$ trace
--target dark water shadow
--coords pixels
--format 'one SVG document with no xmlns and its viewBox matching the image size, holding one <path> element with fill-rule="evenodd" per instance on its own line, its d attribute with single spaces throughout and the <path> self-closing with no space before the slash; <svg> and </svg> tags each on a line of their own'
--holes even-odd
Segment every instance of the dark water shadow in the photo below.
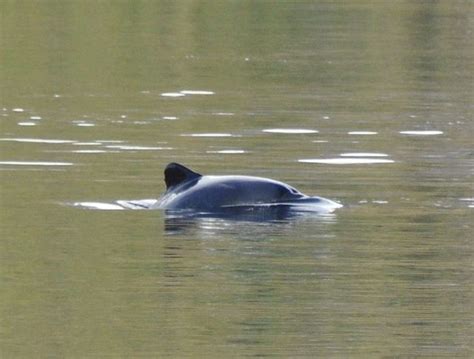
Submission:
<svg viewBox="0 0 474 359">
<path fill-rule="evenodd" d="M 169 235 L 178 234 L 182 234 L 198 230 L 204 230 L 210 233 L 215 231 L 224 230 L 243 234 L 259 232 L 261 230 L 268 231 L 268 227 L 279 231 L 286 228 L 290 228 L 300 221 L 309 219 L 319 222 L 317 223 L 331 222 L 335 221 L 335 214 L 325 211 L 321 211 L 307 210 L 290 205 L 275 205 L 273 206 L 243 206 L 223 208 L 218 211 L 214 212 L 178 211 L 165 210 L 165 233 Z"/>
</svg>

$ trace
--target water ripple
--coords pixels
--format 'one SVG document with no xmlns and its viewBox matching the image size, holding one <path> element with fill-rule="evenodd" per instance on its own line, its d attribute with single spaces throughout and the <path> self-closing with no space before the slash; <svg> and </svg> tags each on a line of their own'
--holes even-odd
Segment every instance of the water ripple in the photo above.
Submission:
<svg viewBox="0 0 474 359">
<path fill-rule="evenodd" d="M 204 90 L 182 90 L 178 92 L 169 92 L 161 93 L 161 96 L 166 97 L 183 97 L 189 95 L 212 95 L 216 94 L 212 91 Z"/>
<path fill-rule="evenodd" d="M 76 126 L 81 127 L 92 127 L 96 126 L 96 125 L 92 123 L 80 122 L 81 123 L 76 123 Z"/>
<path fill-rule="evenodd" d="M 335 164 L 339 165 L 350 164 L 377 164 L 394 163 L 395 161 L 388 159 L 363 158 L 327 158 L 325 159 L 299 159 L 298 162 L 303 163 L 329 164 Z"/>
<path fill-rule="evenodd" d="M 347 133 L 350 135 L 374 135 L 378 134 L 378 132 L 372 131 L 351 131 Z"/>
<path fill-rule="evenodd" d="M 237 136 L 227 133 L 195 133 L 193 134 L 183 134 L 180 136 L 197 137 L 235 137 Z"/>
<path fill-rule="evenodd" d="M 178 92 L 169 92 L 165 93 L 161 93 L 161 96 L 164 97 L 184 97 L 185 95 L 185 94 Z"/>
<path fill-rule="evenodd" d="M 67 162 L 56 162 L 36 161 L 0 161 L 0 165 L 8 165 L 29 166 L 69 166 L 73 165 L 73 163 Z"/>
<path fill-rule="evenodd" d="M 240 154 L 247 153 L 247 151 L 243 150 L 218 150 L 214 151 L 210 150 L 211 151 L 206 151 L 206 153 L 210 153 L 227 154 Z"/>
<path fill-rule="evenodd" d="M 77 141 L 70 140 L 50 139 L 46 139 L 26 138 L 0 138 L 0 141 L 23 142 L 21 143 L 39 143 L 54 144 L 58 144 L 73 143 Z"/>
<path fill-rule="evenodd" d="M 90 154 L 103 153 L 107 153 L 111 151 L 101 150 L 74 150 L 70 152 L 77 153 L 85 153 Z"/>
<path fill-rule="evenodd" d="M 212 95 L 216 94 L 212 91 L 200 90 L 183 90 L 179 92 L 185 95 Z"/>
<path fill-rule="evenodd" d="M 157 147 L 145 146 L 141 146 L 121 145 L 107 145 L 106 148 L 114 149 L 129 150 L 145 150 L 143 151 L 152 150 L 171 150 L 174 148 L 170 147 L 163 147 L 155 146 Z"/>
<path fill-rule="evenodd" d="M 444 133 L 442 131 L 432 130 L 415 130 L 413 131 L 401 131 L 399 132 L 400 134 L 418 136 L 427 136 L 440 135 Z"/>
<path fill-rule="evenodd" d="M 317 130 L 307 129 L 300 129 L 292 128 L 294 129 L 289 128 L 285 129 L 286 128 L 273 128 L 269 129 L 263 129 L 262 132 L 270 133 L 289 134 L 311 134 L 318 133 L 318 131 Z"/>
<path fill-rule="evenodd" d="M 388 155 L 383 153 L 341 153 L 340 156 L 343 157 L 388 157 Z"/>
</svg>

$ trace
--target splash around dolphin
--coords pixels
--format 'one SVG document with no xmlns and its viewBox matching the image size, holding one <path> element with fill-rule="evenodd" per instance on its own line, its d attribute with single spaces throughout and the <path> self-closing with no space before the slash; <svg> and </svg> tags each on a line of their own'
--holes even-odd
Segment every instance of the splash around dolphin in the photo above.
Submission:
<svg viewBox="0 0 474 359">
<path fill-rule="evenodd" d="M 169 163 L 164 172 L 166 191 L 151 208 L 156 209 L 164 209 L 168 212 L 180 212 L 184 211 L 194 213 L 232 214 L 253 213 L 257 211 L 269 211 L 273 214 L 276 212 L 285 216 L 294 211 L 330 213 L 343 205 L 330 200 L 320 197 L 306 195 L 294 188 L 282 182 L 266 178 L 240 175 L 225 175 L 221 176 L 209 175 L 201 175 L 178 163 Z"/>
</svg>

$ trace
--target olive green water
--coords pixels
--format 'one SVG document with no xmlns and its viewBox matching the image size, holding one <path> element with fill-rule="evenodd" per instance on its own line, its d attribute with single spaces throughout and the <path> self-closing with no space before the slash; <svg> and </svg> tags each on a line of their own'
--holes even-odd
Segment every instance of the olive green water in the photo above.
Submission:
<svg viewBox="0 0 474 359">
<path fill-rule="evenodd" d="M 326 2 L 216 1 L 1 1 L 1 124 L 0 353 L 2 358 L 166 358 L 292 357 L 297 358 L 378 358 L 384 357 L 465 358 L 473 356 L 473 108 L 473 4 L 469 1 Z M 276 223 L 205 219 L 176 222 L 160 211 L 104 210 L 73 205 L 80 203 L 112 203 L 121 199 L 157 198 L 164 189 L 162 170 L 171 161 L 181 162 L 202 173 L 259 175 L 285 181 L 306 193 L 328 197 L 345 205 L 331 215 L 302 217 Z"/>
</svg>

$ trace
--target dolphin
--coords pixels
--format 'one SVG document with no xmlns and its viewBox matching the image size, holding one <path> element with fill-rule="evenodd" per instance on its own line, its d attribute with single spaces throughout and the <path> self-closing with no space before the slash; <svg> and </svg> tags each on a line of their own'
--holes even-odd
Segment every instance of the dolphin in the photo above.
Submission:
<svg viewBox="0 0 474 359">
<path fill-rule="evenodd" d="M 306 195 L 289 185 L 272 179 L 251 176 L 237 175 L 224 175 L 220 176 L 210 175 L 202 175 L 178 163 L 169 163 L 164 170 L 164 178 L 166 186 L 166 191 L 152 207 L 169 211 L 186 211 L 204 213 L 228 213 L 233 210 L 243 210 L 282 207 L 305 211 L 329 213 L 343 206 L 331 200 L 320 197 Z"/>
</svg>

